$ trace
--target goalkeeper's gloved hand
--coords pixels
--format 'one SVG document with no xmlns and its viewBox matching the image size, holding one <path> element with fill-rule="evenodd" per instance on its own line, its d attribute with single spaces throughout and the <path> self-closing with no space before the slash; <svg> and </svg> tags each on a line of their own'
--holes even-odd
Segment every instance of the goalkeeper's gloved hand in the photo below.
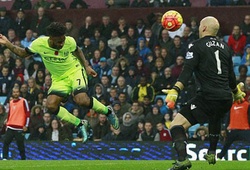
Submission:
<svg viewBox="0 0 250 170">
<path fill-rule="evenodd" d="M 240 82 L 237 86 L 238 87 L 234 90 L 233 91 L 233 101 L 238 103 L 242 103 L 245 99 L 243 98 L 247 95 L 245 93 L 241 91 L 241 88 L 244 87 L 244 83 Z"/>
<path fill-rule="evenodd" d="M 175 107 L 175 103 L 178 97 L 179 91 L 180 93 L 180 89 L 179 87 L 175 85 L 172 89 L 168 90 L 164 89 L 161 91 L 166 94 L 167 94 L 166 99 L 167 106 L 171 109 L 174 109 Z"/>
</svg>

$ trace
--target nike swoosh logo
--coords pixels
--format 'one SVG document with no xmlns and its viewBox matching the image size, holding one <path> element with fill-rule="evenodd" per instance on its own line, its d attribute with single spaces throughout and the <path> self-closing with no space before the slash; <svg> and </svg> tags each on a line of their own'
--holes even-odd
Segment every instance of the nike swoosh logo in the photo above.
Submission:
<svg viewBox="0 0 250 170">
<path fill-rule="evenodd" d="M 240 107 L 234 106 L 234 110 L 237 110 L 243 108 L 243 106 L 238 106 Z"/>
</svg>

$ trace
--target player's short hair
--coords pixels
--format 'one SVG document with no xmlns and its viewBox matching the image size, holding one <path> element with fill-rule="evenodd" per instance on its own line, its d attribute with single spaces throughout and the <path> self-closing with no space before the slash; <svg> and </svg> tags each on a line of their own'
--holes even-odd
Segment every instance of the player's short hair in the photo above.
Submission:
<svg viewBox="0 0 250 170">
<path fill-rule="evenodd" d="M 66 27 L 64 26 L 65 25 L 59 22 L 52 22 L 46 29 L 48 36 L 57 37 L 65 35 L 66 31 Z"/>
</svg>

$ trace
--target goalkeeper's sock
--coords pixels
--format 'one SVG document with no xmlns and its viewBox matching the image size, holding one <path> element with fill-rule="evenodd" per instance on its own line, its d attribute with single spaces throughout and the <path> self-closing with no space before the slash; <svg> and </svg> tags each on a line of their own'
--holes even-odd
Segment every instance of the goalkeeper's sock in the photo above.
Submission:
<svg viewBox="0 0 250 170">
<path fill-rule="evenodd" d="M 221 122 L 219 118 L 215 119 L 214 117 L 214 119 L 209 121 L 209 136 L 210 146 L 208 152 L 209 153 L 215 153 L 217 145 L 219 139 L 219 135 L 221 128 Z"/>
<path fill-rule="evenodd" d="M 96 98 L 93 97 L 89 99 L 92 101 L 89 103 L 92 103 L 92 108 L 95 112 L 107 115 L 109 112 L 108 108 L 103 104 L 96 99 Z"/>
<path fill-rule="evenodd" d="M 186 134 L 184 129 L 183 126 L 177 125 L 179 126 L 173 126 L 170 131 L 171 133 L 172 139 L 174 143 L 173 144 L 174 147 L 177 152 L 178 156 L 178 160 L 180 161 L 184 161 L 187 157 L 187 149 L 186 151 L 187 139 Z"/>
<path fill-rule="evenodd" d="M 65 109 L 65 108 L 60 106 L 59 109 L 59 111 L 57 115 L 61 120 L 68 122 L 76 126 L 77 126 L 79 125 L 81 121 L 80 119 L 76 117 Z"/>
</svg>

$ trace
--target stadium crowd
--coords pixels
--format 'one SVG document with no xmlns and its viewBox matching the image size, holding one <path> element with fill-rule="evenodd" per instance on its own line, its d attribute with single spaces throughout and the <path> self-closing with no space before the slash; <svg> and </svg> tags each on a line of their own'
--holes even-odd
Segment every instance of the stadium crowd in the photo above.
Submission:
<svg viewBox="0 0 250 170">
<path fill-rule="evenodd" d="M 86 16 L 82 27 L 77 28 L 71 20 L 64 20 L 67 31 L 66 35 L 74 37 L 92 68 L 98 73 L 97 77 L 88 77 L 89 85 L 89 95 L 93 96 L 104 104 L 112 106 L 120 121 L 120 130 L 114 130 L 110 125 L 106 116 L 95 112 L 91 109 L 78 107 L 71 97 L 61 104 L 70 112 L 81 119 L 87 119 L 90 124 L 90 140 L 97 141 L 113 140 L 162 141 L 172 141 L 168 128 L 180 108 L 193 96 L 197 89 L 195 85 L 195 78 L 189 80 L 189 84 L 179 95 L 175 110 L 171 110 L 166 106 L 165 99 L 166 95 L 160 91 L 164 89 L 171 89 L 175 83 L 182 69 L 188 44 L 199 38 L 198 32 L 199 22 L 194 16 L 178 30 L 174 32 L 169 32 L 161 27 L 161 13 L 148 13 L 148 21 L 138 18 L 135 25 L 126 22 L 125 18 L 120 17 L 116 23 L 111 21 L 110 16 L 103 15 L 99 25 L 92 22 L 92 16 Z M 27 134 L 27 140 L 43 140 L 58 141 L 69 140 L 82 141 L 81 137 L 78 133 L 77 128 L 60 120 L 48 113 L 45 106 L 47 92 L 51 85 L 51 76 L 44 66 L 40 56 L 32 56 L 22 59 L 15 55 L 8 49 L 0 46 L 0 98 L 2 103 L 0 107 L 0 127 L 4 135 L 4 123 L 8 113 L 9 102 L 12 98 L 11 93 L 14 87 L 20 88 L 21 94 L 28 102 L 31 112 L 30 124 Z M 61 1 L 53 0 L 50 4 L 42 0 L 33 6 L 25 7 L 15 2 L 12 9 L 17 11 L 15 19 L 6 14 L 6 7 L 0 7 L 0 32 L 6 36 L 13 44 L 28 48 L 30 43 L 38 37 L 46 35 L 45 28 L 53 21 L 45 14 L 45 9 L 56 9 L 55 4 L 61 3 L 60 8 L 64 8 Z M 238 17 L 244 19 L 241 24 L 232 26 L 232 35 L 217 35 L 221 40 L 226 42 L 233 49 L 233 60 L 237 81 L 245 83 L 246 100 L 250 94 L 250 15 Z M 202 125 L 198 124 L 190 128 L 187 134 L 190 140 L 208 140 L 208 131 L 207 124 Z M 33 9 L 38 12 L 29 23 L 25 15 L 25 9 Z M 131 5 L 145 2 L 146 6 L 155 2 L 161 3 L 169 1 L 143 1 L 134 0 Z M 226 120 L 222 122 L 221 141 L 225 140 L 225 128 Z M 111 0 L 107 1 L 108 7 L 112 9 Z M 76 4 L 84 1 L 73 0 L 72 4 Z M 186 1 L 185 6 L 191 6 L 190 1 Z M 86 2 L 83 8 L 87 8 Z"/>
</svg>

